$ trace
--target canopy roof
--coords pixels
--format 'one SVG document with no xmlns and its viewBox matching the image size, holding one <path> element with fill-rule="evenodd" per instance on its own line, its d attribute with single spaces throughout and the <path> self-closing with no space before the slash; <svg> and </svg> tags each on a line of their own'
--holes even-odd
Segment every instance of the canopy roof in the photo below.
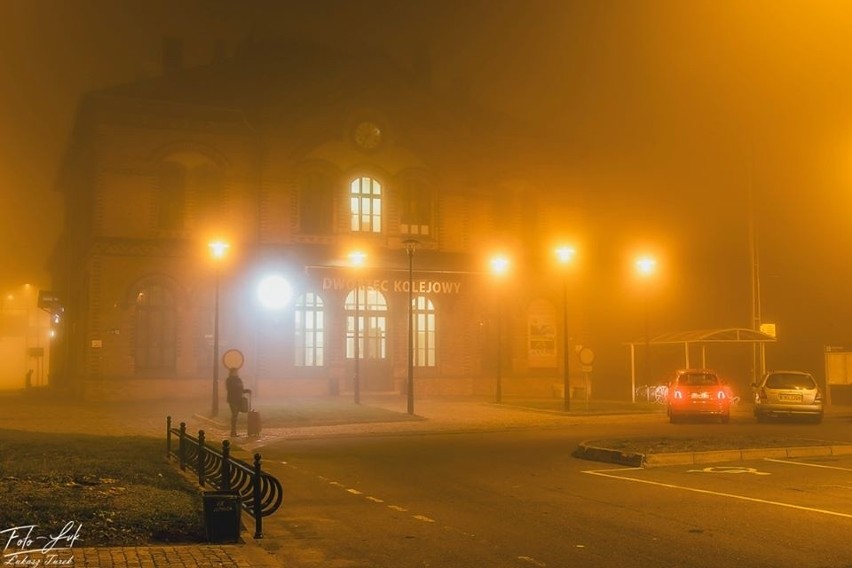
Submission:
<svg viewBox="0 0 852 568">
<path fill-rule="evenodd" d="M 697 330 L 665 333 L 649 338 L 643 338 L 627 343 L 630 347 L 632 396 L 635 402 L 636 390 L 636 378 L 635 353 L 637 345 L 646 347 L 679 344 L 683 345 L 684 368 L 690 368 L 690 346 L 695 344 L 700 346 L 700 368 L 706 368 L 706 345 L 711 344 L 749 344 L 760 345 L 762 361 L 763 344 L 776 341 L 775 337 L 757 330 L 742 328 L 726 328 L 721 329 Z M 647 374 L 647 363 L 649 355 L 645 353 Z M 646 380 L 650 381 L 650 377 L 646 376 Z"/>
<path fill-rule="evenodd" d="M 763 343 L 776 341 L 775 337 L 760 331 L 744 328 L 726 328 L 722 329 L 697 330 L 674 332 L 669 332 L 654 336 L 647 340 L 643 338 L 629 342 L 628 345 L 644 345 L 648 343 L 652 345 L 703 343 Z"/>
</svg>

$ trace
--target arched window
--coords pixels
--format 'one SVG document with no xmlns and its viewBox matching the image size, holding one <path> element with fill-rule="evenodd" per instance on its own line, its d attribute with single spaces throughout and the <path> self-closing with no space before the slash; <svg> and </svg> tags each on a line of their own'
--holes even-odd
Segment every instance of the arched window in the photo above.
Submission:
<svg viewBox="0 0 852 568">
<path fill-rule="evenodd" d="M 436 313 L 433 303 L 425 296 L 418 296 L 412 299 L 414 322 L 414 365 L 421 367 L 434 367 L 436 363 Z"/>
<path fill-rule="evenodd" d="M 303 175 L 299 196 L 299 229 L 302 234 L 325 235 L 332 233 L 332 226 L 334 202 L 333 198 L 334 192 L 334 179 L 329 173 L 313 171 Z"/>
<path fill-rule="evenodd" d="M 345 303 L 347 313 L 346 358 L 355 359 L 355 343 L 357 334 L 359 359 L 385 359 L 387 351 L 387 301 L 381 292 L 372 288 L 359 287 L 357 298 L 354 290 L 348 294 Z"/>
<path fill-rule="evenodd" d="M 369 177 L 358 177 L 350 183 L 350 204 L 351 230 L 357 232 L 370 232 L 379 233 L 382 229 L 382 185 L 376 180 Z"/>
<path fill-rule="evenodd" d="M 297 298 L 295 310 L 295 365 L 300 366 L 324 366 L 324 320 L 323 301 L 320 296 L 313 293 L 307 293 Z"/>
<path fill-rule="evenodd" d="M 137 292 L 135 300 L 135 341 L 134 349 L 136 370 L 143 373 L 158 372 L 173 372 L 176 367 L 176 308 L 174 293 L 164 285 L 151 283 L 144 286 Z"/>
<path fill-rule="evenodd" d="M 174 230 L 183 228 L 185 220 L 185 210 L 187 174 L 185 166 L 178 162 L 167 160 L 162 163 L 159 172 L 157 210 L 157 225 L 158 229 Z"/>
<path fill-rule="evenodd" d="M 225 181 L 223 171 L 212 163 L 200 163 L 192 168 L 189 173 L 190 177 L 188 185 L 195 198 L 197 216 L 202 223 L 210 223 L 221 219 L 223 211 L 228 210 L 224 201 L 226 196 L 224 189 Z"/>
</svg>

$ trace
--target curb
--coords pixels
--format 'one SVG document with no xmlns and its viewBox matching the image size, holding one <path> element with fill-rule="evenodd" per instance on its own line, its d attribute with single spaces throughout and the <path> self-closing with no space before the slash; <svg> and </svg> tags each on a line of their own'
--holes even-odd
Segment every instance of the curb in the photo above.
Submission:
<svg viewBox="0 0 852 568">
<path fill-rule="evenodd" d="M 660 467 L 674 465 L 695 465 L 770 458 L 789 458 L 839 456 L 852 455 L 852 445 L 806 446 L 770 448 L 758 448 L 653 454 L 634 453 L 580 444 L 572 454 L 576 458 L 635 467 Z"/>
<path fill-rule="evenodd" d="M 605 448 L 580 444 L 571 455 L 577 458 L 594 461 L 619 464 L 634 467 L 644 467 L 645 458 L 645 454 L 628 452 L 623 452 L 616 450 Z"/>
</svg>

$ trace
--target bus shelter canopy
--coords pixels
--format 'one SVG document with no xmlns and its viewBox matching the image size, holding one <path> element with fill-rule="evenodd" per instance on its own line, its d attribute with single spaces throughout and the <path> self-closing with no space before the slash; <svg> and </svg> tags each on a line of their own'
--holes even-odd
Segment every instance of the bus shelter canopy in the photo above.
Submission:
<svg viewBox="0 0 852 568">
<path fill-rule="evenodd" d="M 690 345 L 699 345 L 701 349 L 701 368 L 706 368 L 706 354 L 705 349 L 708 344 L 760 344 L 762 348 L 766 343 L 776 342 L 776 338 L 772 335 L 756 330 L 744 328 L 720 328 L 716 329 L 709 329 L 663 333 L 652 337 L 639 339 L 629 342 L 631 362 L 631 382 L 635 391 L 636 374 L 635 363 L 635 350 L 637 346 L 646 347 L 679 344 L 683 344 L 684 362 L 684 368 L 691 368 L 690 357 Z"/>
</svg>

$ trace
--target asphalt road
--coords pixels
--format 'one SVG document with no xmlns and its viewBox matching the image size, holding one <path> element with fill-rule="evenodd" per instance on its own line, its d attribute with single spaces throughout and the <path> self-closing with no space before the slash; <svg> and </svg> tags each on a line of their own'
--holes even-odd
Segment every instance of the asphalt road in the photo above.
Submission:
<svg viewBox="0 0 852 568">
<path fill-rule="evenodd" d="M 265 467 L 281 479 L 285 488 L 285 507 L 265 521 L 262 545 L 290 568 L 360 567 L 369 568 L 445 567 L 450 568 L 547 567 L 716 567 L 730 563 L 740 567 L 852 567 L 852 456 L 635 469 L 572 458 L 570 453 L 584 440 L 624 435 L 711 435 L 736 430 L 852 441 L 848 418 L 819 425 L 779 424 L 583 424 L 568 428 L 472 433 L 391 435 L 287 441 L 264 447 Z"/>
</svg>

